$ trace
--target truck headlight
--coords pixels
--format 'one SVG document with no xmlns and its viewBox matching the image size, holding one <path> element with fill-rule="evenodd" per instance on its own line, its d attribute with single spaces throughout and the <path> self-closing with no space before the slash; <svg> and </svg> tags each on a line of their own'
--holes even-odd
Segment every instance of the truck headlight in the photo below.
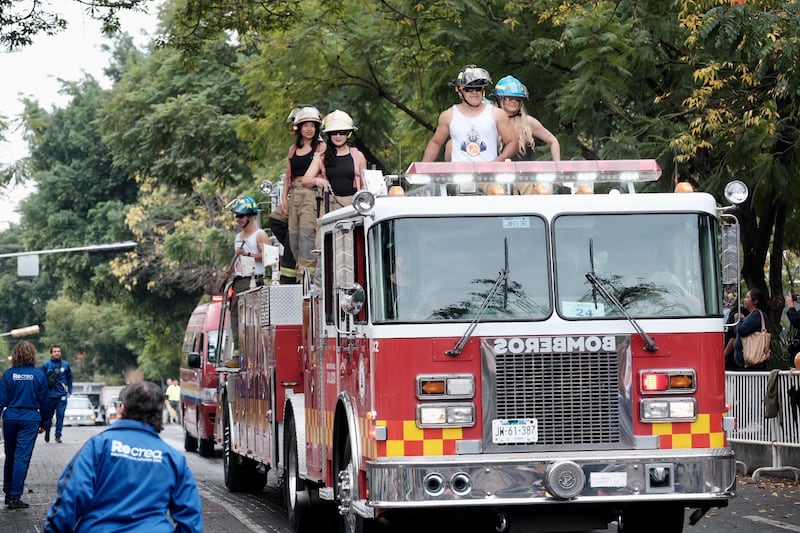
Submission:
<svg viewBox="0 0 800 533">
<path fill-rule="evenodd" d="M 474 425 L 475 421 L 475 409 L 473 404 L 469 403 L 462 404 L 419 404 L 417 407 L 417 423 L 419 427 L 470 427 Z"/>
<path fill-rule="evenodd" d="M 679 421 L 684 422 L 696 420 L 696 400 L 692 398 L 664 398 L 652 399 L 648 398 L 640 401 L 640 416 L 642 422 L 656 422 Z"/>
<path fill-rule="evenodd" d="M 475 391 L 475 379 L 473 375 L 469 374 L 438 374 L 436 375 L 421 375 L 416 377 L 416 394 L 417 398 L 422 400 L 465 399 L 470 399 L 474 397 Z"/>
</svg>

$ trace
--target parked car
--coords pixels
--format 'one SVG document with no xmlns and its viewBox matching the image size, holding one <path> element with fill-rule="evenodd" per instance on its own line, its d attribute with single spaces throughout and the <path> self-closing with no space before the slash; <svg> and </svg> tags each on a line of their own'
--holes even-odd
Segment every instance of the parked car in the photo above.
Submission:
<svg viewBox="0 0 800 533">
<path fill-rule="evenodd" d="M 96 416 L 94 407 L 90 399 L 87 396 L 73 395 L 67 399 L 67 404 L 65 412 L 64 421 L 64 425 L 87 425 L 91 426 L 95 425 Z"/>
<path fill-rule="evenodd" d="M 101 396 L 104 386 L 104 382 L 73 382 L 73 394 L 87 396 L 92 403 L 95 411 L 95 423 L 101 425 L 108 424 L 106 413 L 106 407 L 102 402 Z"/>
</svg>

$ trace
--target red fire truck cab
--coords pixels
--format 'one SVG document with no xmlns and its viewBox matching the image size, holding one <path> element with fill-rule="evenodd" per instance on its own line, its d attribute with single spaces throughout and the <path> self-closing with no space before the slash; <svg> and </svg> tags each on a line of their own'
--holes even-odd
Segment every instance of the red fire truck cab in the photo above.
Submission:
<svg viewBox="0 0 800 533">
<path fill-rule="evenodd" d="M 193 311 L 187 324 L 182 349 L 184 363 L 180 371 L 181 404 L 185 451 L 198 451 L 204 457 L 212 456 L 214 451 L 214 423 L 217 411 L 216 395 L 217 391 L 217 361 L 216 357 L 217 339 L 220 329 L 220 322 L 223 297 L 216 294 L 209 302 L 199 304 Z"/>
<path fill-rule="evenodd" d="M 685 521 L 697 522 L 709 508 L 724 507 L 735 494 L 735 459 L 724 433 L 734 427 L 725 406 L 723 344 L 723 282 L 732 283 L 720 263 L 726 217 L 707 193 L 643 193 L 661 173 L 654 160 L 490 163 L 484 164 L 414 163 L 403 178 L 414 187 L 402 196 L 358 194 L 351 205 L 322 216 L 318 281 L 309 275 L 303 285 L 259 287 L 240 295 L 238 345 L 221 343 L 216 436 L 223 447 L 226 485 L 233 490 L 262 486 L 268 469 L 275 468 L 282 482 L 291 524 L 296 531 L 314 531 L 318 521 L 337 515 L 342 532 L 357 533 L 378 520 L 400 520 L 424 511 L 489 516 L 498 532 L 518 521 L 527 531 L 591 529 L 617 521 L 620 531 L 682 531 Z M 536 194 L 508 194 L 527 187 Z"/>
</svg>

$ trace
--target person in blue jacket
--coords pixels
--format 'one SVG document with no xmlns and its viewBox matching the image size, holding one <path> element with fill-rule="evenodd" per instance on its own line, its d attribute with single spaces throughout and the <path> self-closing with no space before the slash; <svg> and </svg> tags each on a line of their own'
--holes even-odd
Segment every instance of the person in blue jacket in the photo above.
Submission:
<svg viewBox="0 0 800 533">
<path fill-rule="evenodd" d="M 56 442 L 61 443 L 64 418 L 68 396 L 72 394 L 73 384 L 71 367 L 68 362 L 62 359 L 62 350 L 60 346 L 55 345 L 50 348 L 51 358 L 42 365 L 41 369 L 47 378 L 50 389 L 50 397 L 48 409 L 43 415 L 42 422 L 45 442 L 49 442 L 53 416 L 55 412 L 56 419 L 55 436 Z"/>
<path fill-rule="evenodd" d="M 5 504 L 12 510 L 28 508 L 30 505 L 20 500 L 41 420 L 41 412 L 47 407 L 49 400 L 47 382 L 44 375 L 36 366 L 36 348 L 30 342 L 22 341 L 14 347 L 11 355 L 12 367 L 5 371 L 0 382 L 0 410 L 3 414 L 4 449 L 5 455 L 3 485 L 5 496 Z"/>
<path fill-rule="evenodd" d="M 201 501 L 195 480 L 184 456 L 160 438 L 159 434 L 163 427 L 164 394 L 159 386 L 151 382 L 142 381 L 127 385 L 120 394 L 119 420 L 107 429 L 91 438 L 69 462 L 58 481 L 56 498 L 47 512 L 44 533 L 140 532 L 145 533 L 201 533 L 203 529 Z"/>
</svg>

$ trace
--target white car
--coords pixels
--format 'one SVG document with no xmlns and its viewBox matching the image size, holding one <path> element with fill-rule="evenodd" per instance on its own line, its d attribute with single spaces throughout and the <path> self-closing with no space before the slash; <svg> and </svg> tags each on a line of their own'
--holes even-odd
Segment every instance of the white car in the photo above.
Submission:
<svg viewBox="0 0 800 533">
<path fill-rule="evenodd" d="M 95 425 L 96 413 L 90 399 L 86 396 L 73 395 L 68 398 L 64 419 L 64 424 L 69 426 L 74 425 L 87 425 L 91 426 Z"/>
</svg>

